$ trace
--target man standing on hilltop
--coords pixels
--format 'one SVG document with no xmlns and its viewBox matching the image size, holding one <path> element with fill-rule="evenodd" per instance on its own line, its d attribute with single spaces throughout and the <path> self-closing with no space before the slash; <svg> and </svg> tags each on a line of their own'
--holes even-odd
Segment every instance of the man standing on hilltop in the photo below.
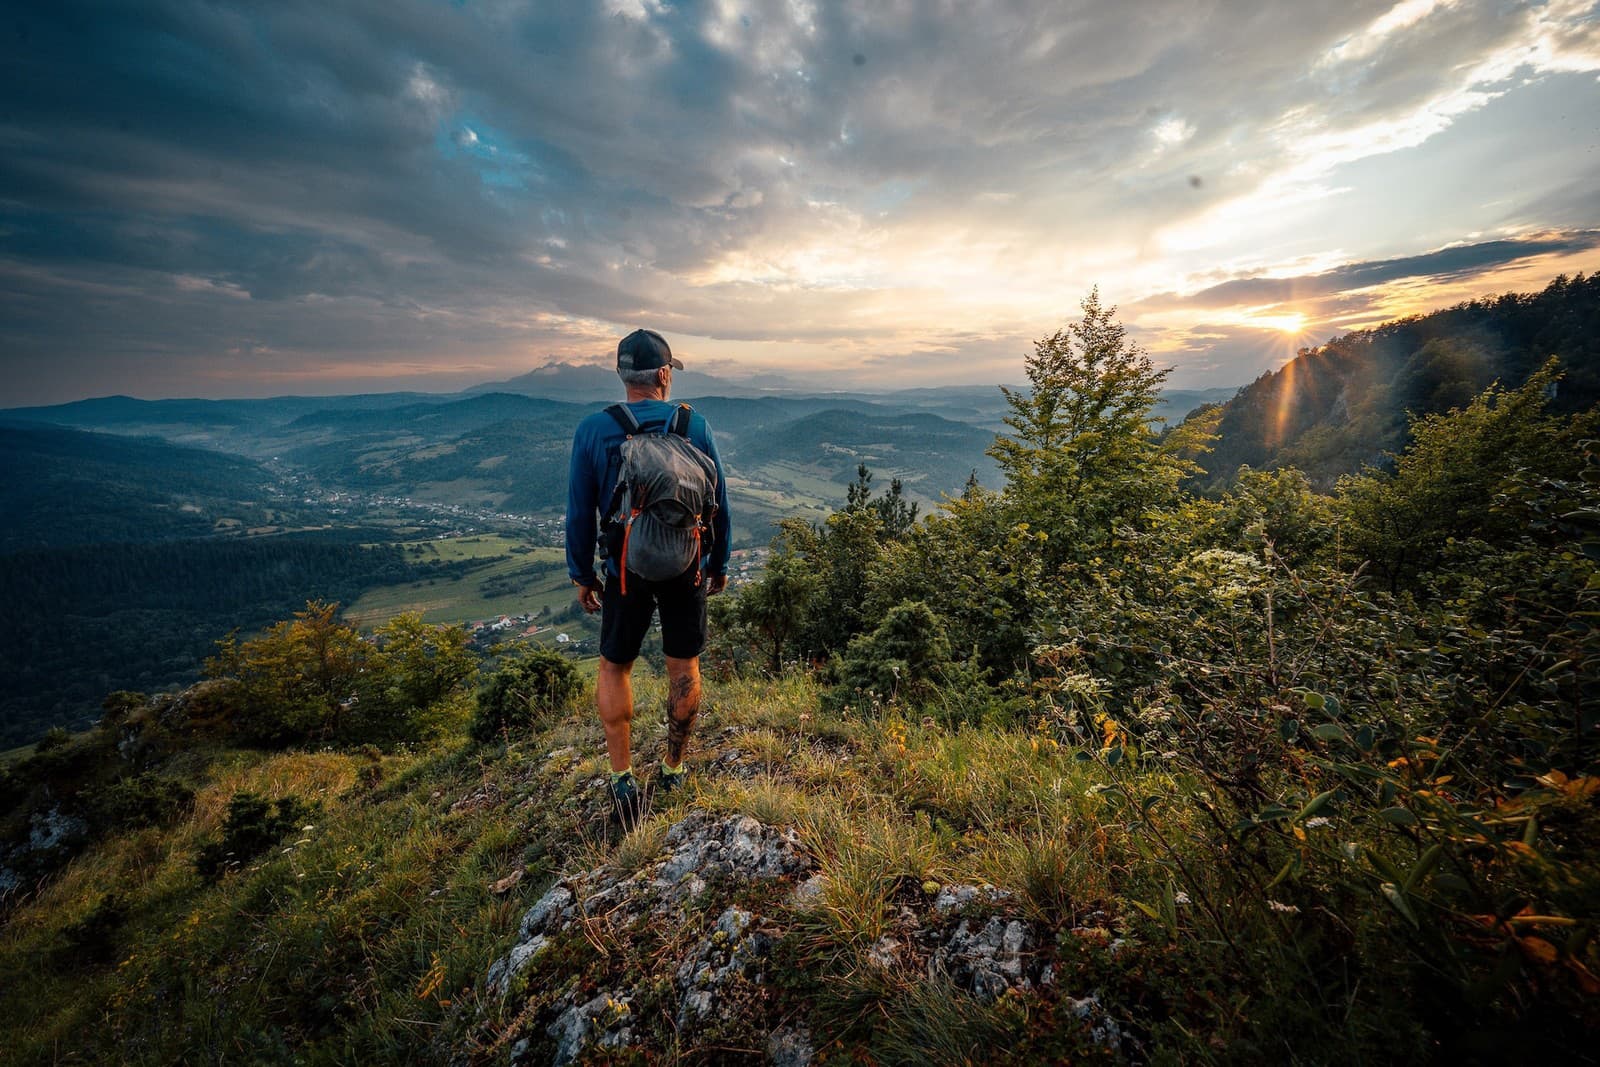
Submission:
<svg viewBox="0 0 1600 1067">
<path fill-rule="evenodd" d="M 644 812 L 645 792 L 631 770 L 632 667 L 657 609 L 669 679 L 666 750 L 655 785 L 667 793 L 684 783 L 686 747 L 701 700 L 699 663 L 707 635 L 706 597 L 723 591 L 731 545 L 725 477 L 709 424 L 686 404 L 669 404 L 673 369 L 684 368 L 658 332 L 640 329 L 625 337 L 617 347 L 617 370 L 628 400 L 585 418 L 577 428 L 571 453 L 565 532 L 569 572 L 585 612 L 601 611 L 601 656 L 597 680 L 597 701 L 612 769 L 610 787 L 617 819 L 630 830 Z M 596 574 L 594 555 L 598 544 L 604 575 Z"/>
</svg>

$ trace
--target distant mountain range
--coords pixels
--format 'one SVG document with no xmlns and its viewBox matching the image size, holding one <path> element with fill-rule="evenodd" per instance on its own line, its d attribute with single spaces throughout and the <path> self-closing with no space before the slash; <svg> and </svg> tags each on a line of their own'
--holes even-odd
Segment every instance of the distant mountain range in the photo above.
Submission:
<svg viewBox="0 0 1600 1067">
<path fill-rule="evenodd" d="M 560 399 L 590 401 L 616 397 L 621 389 L 615 368 L 596 364 L 575 364 L 562 362 L 545 365 L 508 380 L 481 384 L 466 389 L 466 393 L 501 392 Z M 726 379 L 687 368 L 673 373 L 673 392 L 684 397 L 707 396 L 751 397 L 782 393 L 819 392 L 817 388 L 776 375 L 760 375 L 749 378 Z"/>
<path fill-rule="evenodd" d="M 19 472 L 0 499 L 10 517 L 0 517 L 0 545 L 106 535 L 134 514 L 156 527 L 198 531 L 210 512 L 199 502 L 168 515 L 156 501 L 177 499 L 165 480 L 124 473 L 152 444 L 129 445 L 124 456 L 76 463 L 58 454 L 69 439 L 43 435 L 46 425 L 158 439 L 303 470 L 323 485 L 527 513 L 557 510 L 564 499 L 567 447 L 579 419 L 622 396 L 610 367 L 558 363 L 454 395 L 398 393 L 234 400 L 104 398 L 0 412 L 10 469 Z M 1572 411 L 1600 400 L 1600 277 L 1559 278 L 1542 292 L 1477 301 L 1336 338 L 1240 389 L 1168 390 L 1154 413 L 1172 423 L 1207 403 L 1221 405 L 1220 437 L 1196 485 L 1220 489 L 1244 463 L 1259 468 L 1300 466 L 1321 488 L 1405 445 L 1407 412 L 1424 414 L 1464 403 L 1493 380 L 1515 386 L 1552 354 L 1567 371 L 1554 404 Z M 930 503 L 959 488 L 973 470 L 989 485 L 999 477 L 985 451 L 1008 409 L 998 387 L 921 387 L 887 393 L 805 392 L 790 378 L 735 381 L 688 370 L 678 374 L 675 391 L 711 419 L 738 490 L 735 506 L 754 518 L 745 536 L 764 540 L 765 523 L 790 508 L 836 506 L 860 462 L 876 470 L 881 485 L 897 475 L 915 497 Z M 116 518 L 97 526 L 67 502 L 87 498 L 87 484 L 102 485 L 101 503 Z M 255 481 L 247 468 L 219 475 L 239 499 Z M 199 477 L 210 468 L 191 452 L 184 460 Z M 152 502 L 142 511 L 131 501 L 148 485 Z"/>
<path fill-rule="evenodd" d="M 674 396 L 686 398 L 764 398 L 785 397 L 812 401 L 853 402 L 871 406 L 923 410 L 957 421 L 998 428 L 1006 406 L 998 385 L 929 386 L 879 392 L 825 389 L 813 382 L 777 375 L 764 375 L 742 379 L 723 378 L 686 369 L 674 373 Z M 621 390 L 614 370 L 607 366 L 554 363 L 505 381 L 479 384 L 464 391 L 469 394 L 495 392 L 580 402 L 615 402 Z M 1198 390 L 1166 390 L 1154 414 L 1173 422 L 1203 404 L 1225 401 L 1237 391 L 1235 387 Z"/>
<path fill-rule="evenodd" d="M 0 454 L 12 475 L 0 495 L 0 547 L 112 539 L 143 540 L 216 531 L 219 517 L 269 525 L 291 502 L 264 498 L 262 461 L 280 472 L 300 471 L 327 487 L 533 514 L 556 511 L 564 500 L 567 448 L 577 421 L 622 396 L 614 371 L 606 366 L 555 364 L 449 396 L 409 392 L 238 400 L 104 398 L 0 412 Z M 1323 487 L 1404 445 L 1407 411 L 1422 414 L 1464 403 L 1493 380 L 1516 386 L 1551 354 L 1560 358 L 1567 373 L 1554 404 L 1572 410 L 1600 400 L 1600 277 L 1559 278 L 1542 292 L 1477 301 L 1340 337 L 1239 390 L 1168 391 L 1155 413 L 1173 423 L 1205 403 L 1221 405 L 1220 437 L 1199 486 L 1226 486 L 1242 463 L 1261 468 L 1297 465 Z M 899 476 L 913 496 L 929 503 L 958 490 L 972 471 L 991 486 L 999 476 L 985 452 L 1007 409 L 998 387 L 922 387 L 881 394 L 796 391 L 794 380 L 771 378 L 740 382 L 684 370 L 675 389 L 712 421 L 736 487 L 735 508 L 751 518 L 743 536 L 764 541 L 768 522 L 792 509 L 836 506 L 861 462 L 875 470 L 880 486 Z M 67 435 L 66 428 L 121 435 L 124 443 L 111 450 Z"/>
</svg>

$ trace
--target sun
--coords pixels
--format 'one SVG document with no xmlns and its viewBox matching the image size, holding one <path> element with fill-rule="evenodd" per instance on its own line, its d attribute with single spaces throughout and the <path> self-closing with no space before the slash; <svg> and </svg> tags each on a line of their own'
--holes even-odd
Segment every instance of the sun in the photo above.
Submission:
<svg viewBox="0 0 1600 1067">
<path fill-rule="evenodd" d="M 1263 328 L 1272 329 L 1288 335 L 1297 335 L 1304 332 L 1306 317 L 1304 313 L 1298 312 L 1291 312 L 1275 315 L 1251 316 L 1251 323 Z"/>
</svg>

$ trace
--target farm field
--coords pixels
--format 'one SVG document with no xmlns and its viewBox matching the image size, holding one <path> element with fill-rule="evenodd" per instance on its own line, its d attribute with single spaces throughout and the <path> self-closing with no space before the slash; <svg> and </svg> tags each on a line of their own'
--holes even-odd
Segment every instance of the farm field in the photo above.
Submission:
<svg viewBox="0 0 1600 1067">
<path fill-rule="evenodd" d="M 785 489 L 801 504 L 818 504 L 843 500 L 846 487 L 832 479 L 827 469 L 818 465 L 779 461 L 770 461 L 762 464 L 752 472 L 766 486 Z"/>
<path fill-rule="evenodd" d="M 484 564 L 459 577 L 444 577 L 372 589 L 346 608 L 345 617 L 365 628 L 374 628 L 403 612 L 419 612 L 428 623 L 459 623 L 499 616 L 536 613 L 547 606 L 552 613 L 566 607 L 573 598 L 563 563 L 565 553 L 558 547 L 532 547 L 518 539 L 496 535 L 476 535 L 469 537 L 401 544 L 409 561 L 422 564 L 433 558 L 447 562 L 481 560 Z M 548 573 L 520 577 L 537 565 L 547 565 Z"/>
</svg>

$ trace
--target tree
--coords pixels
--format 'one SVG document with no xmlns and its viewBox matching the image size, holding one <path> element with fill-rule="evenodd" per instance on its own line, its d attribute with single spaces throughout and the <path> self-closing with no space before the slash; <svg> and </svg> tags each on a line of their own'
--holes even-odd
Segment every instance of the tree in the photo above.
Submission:
<svg viewBox="0 0 1600 1067">
<path fill-rule="evenodd" d="M 919 505 L 905 501 L 903 484 L 899 478 L 891 479 L 889 492 L 874 499 L 871 490 L 872 473 L 864 463 L 858 465 L 857 478 L 847 489 L 846 512 L 875 512 L 880 521 L 879 536 L 884 541 L 898 540 L 915 526 Z"/>
<path fill-rule="evenodd" d="M 379 646 L 368 669 L 381 684 L 386 703 L 404 713 L 427 709 L 461 686 L 477 668 L 477 659 L 469 646 L 469 636 L 462 626 L 435 626 L 424 624 L 419 613 L 404 613 L 392 619 L 374 633 Z"/>
<path fill-rule="evenodd" d="M 426 625 L 418 613 L 405 613 L 395 617 L 373 634 L 374 643 L 361 676 L 359 703 L 344 723 L 345 732 L 358 740 L 372 742 L 419 739 L 428 730 L 427 714 L 452 694 L 461 690 L 477 669 L 477 657 L 469 646 L 470 637 L 462 626 Z"/>
<path fill-rule="evenodd" d="M 915 503 L 909 503 L 904 499 L 902 481 L 898 478 L 892 478 L 888 493 L 874 501 L 873 505 L 879 516 L 884 536 L 886 540 L 897 540 L 905 535 L 915 526 L 919 506 Z"/>
<path fill-rule="evenodd" d="M 1412 444 L 1396 459 L 1393 473 L 1370 467 L 1362 475 L 1343 477 L 1336 489 L 1348 547 L 1393 590 L 1398 590 L 1438 566 L 1451 542 L 1475 539 L 1490 545 L 1508 544 L 1524 530 L 1509 512 L 1489 506 L 1521 471 L 1555 479 L 1575 478 L 1581 468 L 1580 442 L 1600 429 L 1600 417 L 1595 412 L 1569 417 L 1552 416 L 1544 412 L 1560 373 L 1554 358 L 1514 391 L 1491 386 L 1463 409 L 1411 420 Z"/>
<path fill-rule="evenodd" d="M 1012 433 L 998 435 L 989 453 L 1005 473 L 1005 509 L 1013 522 L 1026 522 L 1048 533 L 1046 556 L 1053 569 L 1073 557 L 1083 562 L 1104 550 L 1119 523 L 1134 521 L 1148 508 L 1177 499 L 1181 478 L 1198 470 L 1191 456 L 1208 445 L 1216 419 L 1192 420 L 1161 436 L 1151 415 L 1168 372 L 1156 368 L 1146 352 L 1129 340 L 1112 307 L 1102 307 L 1096 288 L 1082 301 L 1083 318 L 1037 343 L 1025 367 L 1031 387 L 1027 392 L 1002 389 L 1010 411 L 1003 421 Z"/>
<path fill-rule="evenodd" d="M 1272 471 L 1256 471 L 1246 466 L 1240 468 L 1232 486 L 1215 508 L 1217 547 L 1235 548 L 1250 542 L 1270 542 L 1277 555 L 1295 566 L 1315 558 L 1334 536 L 1335 524 L 1331 498 L 1313 491 L 1306 475 L 1292 466 Z"/>
<path fill-rule="evenodd" d="M 240 643 L 234 634 L 219 642 L 219 654 L 206 662 L 208 676 L 231 681 L 237 729 L 251 742 L 291 743 L 317 737 L 326 740 L 339 734 L 344 713 L 355 706 L 359 680 L 371 651 L 354 626 L 338 618 L 339 604 L 312 600 L 293 619 L 277 623 L 259 637 Z"/>
<path fill-rule="evenodd" d="M 761 578 L 743 589 L 732 601 L 728 622 L 741 630 L 772 675 L 782 673 L 786 653 L 793 654 L 795 640 L 800 633 L 812 608 L 820 583 L 809 562 L 780 546 L 771 558 Z"/>
<path fill-rule="evenodd" d="M 945 501 L 940 511 L 917 524 L 905 537 L 886 546 L 883 559 L 876 569 L 867 607 L 868 617 L 884 618 L 895 605 L 905 601 L 924 601 L 948 628 L 951 643 L 962 656 L 976 650 L 982 668 L 999 678 L 1027 666 L 1029 648 L 1039 640 L 1037 620 L 1041 607 L 1041 551 L 1045 540 L 1039 531 L 1008 523 L 998 494 L 980 489 L 973 481 L 961 497 Z"/>
</svg>

